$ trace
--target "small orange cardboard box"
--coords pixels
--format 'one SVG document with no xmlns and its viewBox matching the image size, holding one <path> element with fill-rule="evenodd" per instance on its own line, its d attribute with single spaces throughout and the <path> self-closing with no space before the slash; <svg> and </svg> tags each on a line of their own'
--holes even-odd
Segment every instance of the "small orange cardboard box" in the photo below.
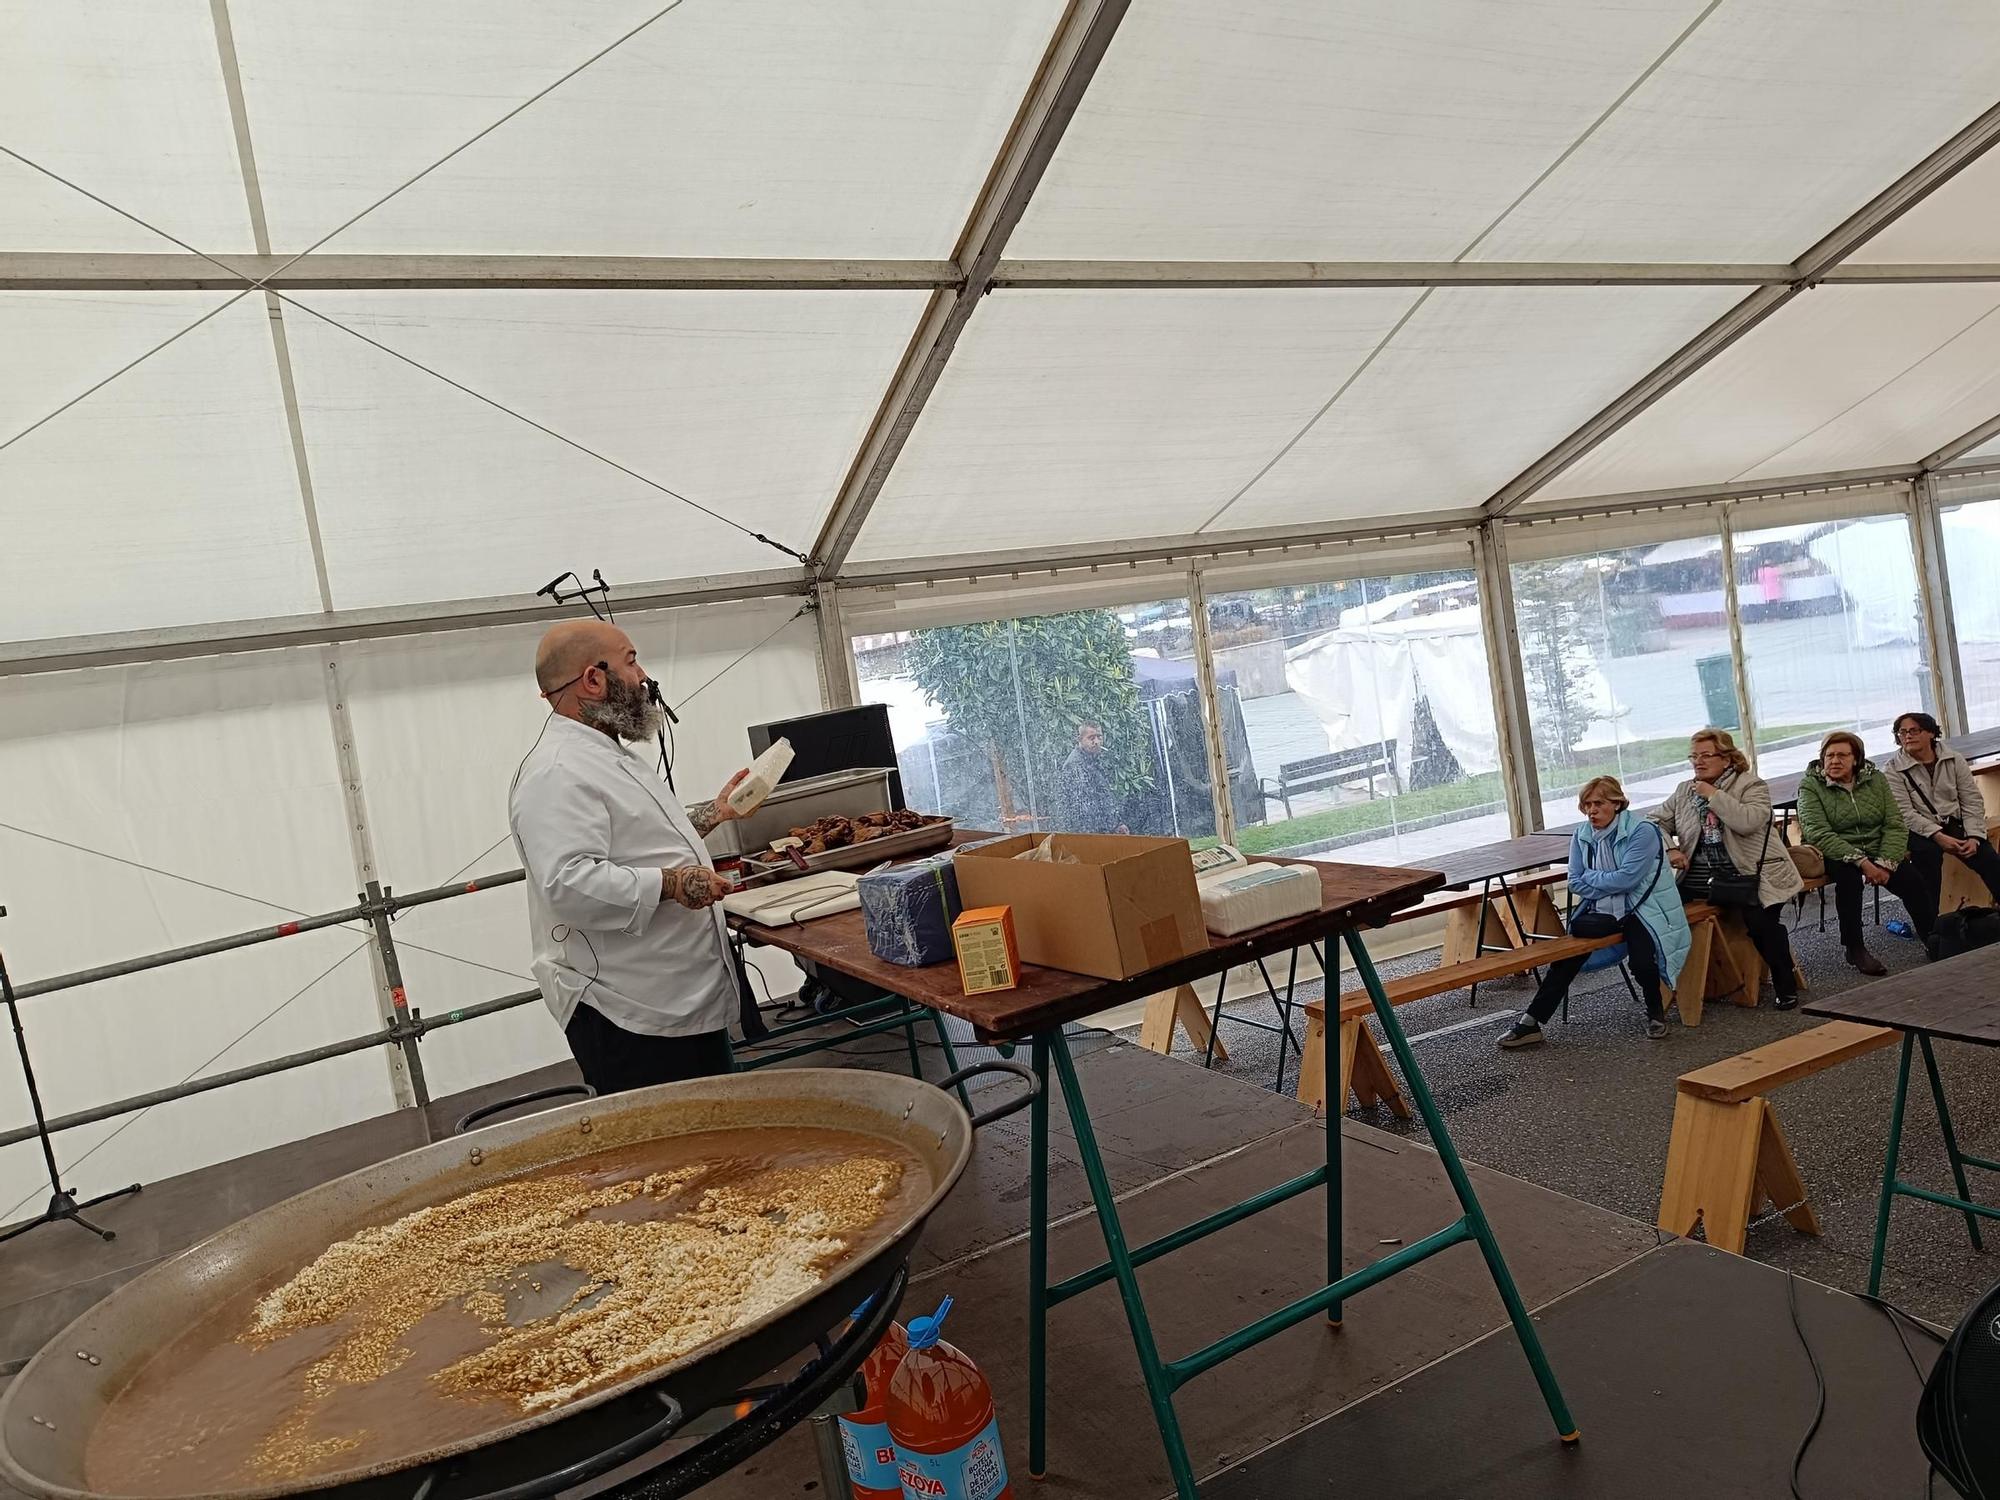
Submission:
<svg viewBox="0 0 2000 1500">
<path fill-rule="evenodd" d="M 964 992 L 969 995 L 1009 990 L 1019 985 L 1020 963 L 1011 908 L 999 906 L 965 910 L 954 921 L 952 930 Z"/>
</svg>

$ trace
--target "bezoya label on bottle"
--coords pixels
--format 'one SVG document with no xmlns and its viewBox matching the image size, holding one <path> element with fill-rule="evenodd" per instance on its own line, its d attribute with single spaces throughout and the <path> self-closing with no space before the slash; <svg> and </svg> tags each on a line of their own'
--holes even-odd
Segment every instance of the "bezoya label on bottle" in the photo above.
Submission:
<svg viewBox="0 0 2000 1500">
<path fill-rule="evenodd" d="M 898 1493 L 901 1487 L 897 1464 L 897 1454 L 886 1423 L 858 1423 L 842 1417 L 839 1426 L 848 1475 L 852 1483 L 862 1489 Z"/>
<path fill-rule="evenodd" d="M 931 1455 L 906 1449 L 899 1452 L 899 1474 L 905 1500 L 995 1500 L 1008 1491 L 1008 1479 L 996 1416 L 975 1439 L 950 1451 Z"/>
</svg>

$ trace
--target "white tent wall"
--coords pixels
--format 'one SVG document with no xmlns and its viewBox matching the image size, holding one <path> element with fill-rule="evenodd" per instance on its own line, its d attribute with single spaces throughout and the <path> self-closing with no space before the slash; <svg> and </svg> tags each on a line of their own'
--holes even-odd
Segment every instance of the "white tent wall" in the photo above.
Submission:
<svg viewBox="0 0 2000 1500">
<path fill-rule="evenodd" d="M 0 681 L 0 904 L 9 908 L 0 937 L 17 984 L 350 905 L 357 890 L 318 654 L 300 651 L 53 674 Z M 24 1001 L 23 1019 L 46 1106 L 53 1116 L 367 1032 L 379 1026 L 365 936 L 336 928 Z M 393 1108 L 384 1057 L 370 1051 L 179 1101 L 137 1117 L 121 1117 L 61 1134 L 58 1155 L 84 1192 L 188 1170 Z M 0 1152 L 0 1220 L 33 1198 L 44 1167 L 32 1141 Z M 30 1119 L 20 1070 L 0 1066 L 0 1122 L 11 1128 Z"/>
</svg>

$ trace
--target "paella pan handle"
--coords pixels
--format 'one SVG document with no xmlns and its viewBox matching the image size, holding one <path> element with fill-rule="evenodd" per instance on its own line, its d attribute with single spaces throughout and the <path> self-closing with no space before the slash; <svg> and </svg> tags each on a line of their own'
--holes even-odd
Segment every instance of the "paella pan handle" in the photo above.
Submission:
<svg viewBox="0 0 2000 1500">
<path fill-rule="evenodd" d="M 682 1405 L 666 1391 L 654 1392 L 666 1411 L 657 1421 L 619 1443 L 557 1471 L 508 1488 L 484 1493 L 478 1500 L 541 1500 L 599 1477 L 665 1443 L 688 1419 Z M 450 1479 L 450 1467 L 446 1466 L 427 1473 L 411 1500 L 428 1500 L 438 1485 Z"/>
<path fill-rule="evenodd" d="M 552 1087 L 504 1099 L 467 1113 L 455 1123 L 453 1135 L 463 1134 L 499 1114 L 533 1103 L 556 1098 L 596 1098 L 596 1090 L 591 1085 L 579 1083 Z"/>
<path fill-rule="evenodd" d="M 962 1068 L 938 1081 L 937 1087 L 948 1091 L 977 1076 L 989 1074 L 1007 1074 L 1018 1078 L 1027 1085 L 1024 1092 L 991 1109 L 971 1115 L 970 1122 L 975 1129 L 994 1123 L 1016 1113 L 1031 1103 L 1041 1091 L 1041 1084 L 1029 1065 L 1014 1061 L 995 1059 Z"/>
</svg>

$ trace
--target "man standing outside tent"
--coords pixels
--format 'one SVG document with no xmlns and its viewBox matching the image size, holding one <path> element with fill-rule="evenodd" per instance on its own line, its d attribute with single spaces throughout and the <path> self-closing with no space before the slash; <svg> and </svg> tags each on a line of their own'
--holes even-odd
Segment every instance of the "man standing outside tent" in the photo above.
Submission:
<svg viewBox="0 0 2000 1500">
<path fill-rule="evenodd" d="M 534 662 L 538 688 L 551 713 L 518 770 L 510 795 L 510 824 L 527 876 L 534 976 L 587 1082 L 602 1094 L 729 1072 L 733 1061 L 726 1028 L 739 1002 L 719 901 L 732 885 L 713 870 L 702 835 L 735 816 L 724 799 L 746 772 L 733 777 L 714 801 L 686 810 L 646 759 L 629 748 L 654 736 L 665 715 L 628 635 L 609 621 L 581 620 L 556 625 L 543 636 Z"/>
<path fill-rule="evenodd" d="M 1128 834 L 1129 828 L 1119 820 L 1118 801 L 1105 758 L 1105 740 L 1102 725 L 1086 720 L 1078 725 L 1076 746 L 1064 762 L 1059 785 L 1059 811 L 1064 832 Z"/>
</svg>

